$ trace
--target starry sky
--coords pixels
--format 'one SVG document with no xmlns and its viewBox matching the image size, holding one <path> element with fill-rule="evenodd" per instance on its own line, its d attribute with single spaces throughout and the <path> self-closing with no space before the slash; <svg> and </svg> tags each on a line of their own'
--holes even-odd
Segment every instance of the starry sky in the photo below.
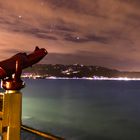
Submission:
<svg viewBox="0 0 140 140">
<path fill-rule="evenodd" d="M 77 63 L 87 65 L 97 65 L 120 70 L 140 71 L 140 0 L 9 0 L 0 0 L 0 49 L 1 55 L 0 60 L 5 59 L 13 55 L 18 52 L 29 52 L 33 51 L 35 46 L 39 46 L 47 49 L 49 53 L 47 57 L 41 61 L 41 63 L 52 64 L 73 64 Z"/>
</svg>

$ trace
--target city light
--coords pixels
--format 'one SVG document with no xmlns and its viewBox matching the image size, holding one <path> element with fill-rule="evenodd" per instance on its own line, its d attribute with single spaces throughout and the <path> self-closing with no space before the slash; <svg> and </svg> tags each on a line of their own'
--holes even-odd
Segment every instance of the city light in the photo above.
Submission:
<svg viewBox="0 0 140 140">
<path fill-rule="evenodd" d="M 121 77 L 115 77 L 109 78 L 111 77 L 104 77 L 102 76 L 98 77 L 100 76 L 86 77 L 81 77 L 83 78 L 75 77 L 70 78 L 68 77 L 59 77 L 44 75 L 35 74 L 25 73 L 27 74 L 23 74 L 22 77 L 22 78 L 37 79 L 74 79 L 78 80 L 76 79 L 91 80 L 110 80 L 125 81 L 140 81 L 140 78 L 135 78 Z"/>
</svg>

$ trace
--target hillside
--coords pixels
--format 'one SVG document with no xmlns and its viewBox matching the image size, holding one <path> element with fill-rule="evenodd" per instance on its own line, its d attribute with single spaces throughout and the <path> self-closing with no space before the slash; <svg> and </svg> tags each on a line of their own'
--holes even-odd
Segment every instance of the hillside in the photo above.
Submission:
<svg viewBox="0 0 140 140">
<path fill-rule="evenodd" d="M 28 68 L 23 71 L 23 74 L 29 74 L 40 75 L 46 77 L 54 76 L 57 77 L 67 77 L 69 78 L 76 77 L 80 78 L 85 77 L 101 76 L 106 77 L 125 77 L 136 78 L 140 78 L 140 73 L 138 72 L 122 72 L 120 71 L 107 68 L 98 66 L 86 66 L 77 64 L 73 65 L 66 65 L 58 64 L 54 65 L 50 64 L 37 64 L 32 67 Z"/>
</svg>

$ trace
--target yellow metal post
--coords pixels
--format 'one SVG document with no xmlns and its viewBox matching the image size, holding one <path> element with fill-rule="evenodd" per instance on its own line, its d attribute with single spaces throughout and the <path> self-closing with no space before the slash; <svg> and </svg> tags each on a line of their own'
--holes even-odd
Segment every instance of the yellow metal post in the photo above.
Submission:
<svg viewBox="0 0 140 140">
<path fill-rule="evenodd" d="M 6 91 L 3 98 L 3 111 L 2 126 L 3 130 L 2 135 L 2 140 L 20 140 L 20 134 L 21 118 L 21 113 L 22 99 L 22 95 L 19 91 L 13 90 L 6 90 Z"/>
<path fill-rule="evenodd" d="M 6 90 L 4 94 L 3 92 L 3 103 L 0 102 L 2 105 L 1 122 L 2 140 L 20 140 L 20 135 L 21 123 L 22 105 L 22 94 L 19 90 L 23 87 L 24 87 L 24 85 L 22 81 L 18 81 L 18 82 L 13 79 L 7 80 L 6 78 L 6 80 L 2 82 L 2 85 L 5 90 Z"/>
</svg>

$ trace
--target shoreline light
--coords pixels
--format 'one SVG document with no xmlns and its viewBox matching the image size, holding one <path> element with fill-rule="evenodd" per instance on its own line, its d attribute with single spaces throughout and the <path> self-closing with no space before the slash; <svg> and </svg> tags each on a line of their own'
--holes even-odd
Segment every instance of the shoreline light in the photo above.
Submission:
<svg viewBox="0 0 140 140">
<path fill-rule="evenodd" d="M 87 80 L 109 80 L 124 81 L 140 81 L 140 78 L 135 78 L 121 77 L 112 77 L 112 78 L 100 76 L 101 77 L 96 76 L 90 77 L 84 77 L 80 78 L 76 77 L 71 78 L 67 77 L 61 77 L 49 76 L 51 77 L 46 76 L 44 77 L 40 75 L 28 74 L 24 75 L 22 75 L 23 78 L 36 79 L 77 79 L 75 80 L 79 79 L 80 81 L 80 79 Z"/>
</svg>

